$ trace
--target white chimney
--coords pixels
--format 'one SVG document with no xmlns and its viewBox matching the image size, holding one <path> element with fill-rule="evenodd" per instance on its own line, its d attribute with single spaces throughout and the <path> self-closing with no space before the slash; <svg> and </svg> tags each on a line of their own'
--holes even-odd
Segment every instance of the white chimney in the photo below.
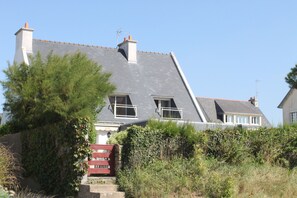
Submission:
<svg viewBox="0 0 297 198">
<path fill-rule="evenodd" d="M 128 63 L 132 63 L 136 64 L 137 62 L 137 41 L 134 40 L 133 41 L 131 36 L 129 36 L 127 40 L 126 37 L 123 42 L 118 45 L 119 49 L 123 50 L 128 61 Z"/>
<path fill-rule="evenodd" d="M 25 62 L 26 64 L 30 64 L 28 62 L 28 58 L 27 54 L 30 53 L 32 53 L 32 47 L 33 33 L 33 29 L 30 29 L 28 23 L 26 22 L 24 26 L 24 27 L 21 28 L 15 33 L 16 37 L 16 45 L 15 56 L 14 61 L 19 62 Z"/>
</svg>

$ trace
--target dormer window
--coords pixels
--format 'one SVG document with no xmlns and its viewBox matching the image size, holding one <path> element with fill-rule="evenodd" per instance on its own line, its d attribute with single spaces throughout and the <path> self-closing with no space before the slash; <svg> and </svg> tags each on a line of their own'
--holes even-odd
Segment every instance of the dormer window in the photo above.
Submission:
<svg viewBox="0 0 297 198">
<path fill-rule="evenodd" d="M 183 115 L 182 109 L 178 108 L 177 107 L 173 99 L 171 98 L 154 98 L 154 101 L 156 105 L 156 110 L 162 118 L 169 119 L 182 119 Z"/>
<path fill-rule="evenodd" d="M 230 124 L 234 124 L 251 125 L 261 125 L 261 116 L 255 115 L 243 115 L 229 114 L 225 114 L 223 115 L 224 121 L 224 123 Z"/>
<path fill-rule="evenodd" d="M 137 118 L 137 107 L 134 105 L 132 105 L 129 95 L 118 95 L 116 96 L 110 96 L 109 99 L 111 108 L 116 119 L 117 118 Z"/>
</svg>

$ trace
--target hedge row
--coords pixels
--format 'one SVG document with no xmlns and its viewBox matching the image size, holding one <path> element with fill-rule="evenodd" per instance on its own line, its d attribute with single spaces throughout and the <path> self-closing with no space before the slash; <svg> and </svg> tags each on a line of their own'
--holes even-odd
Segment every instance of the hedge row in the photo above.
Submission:
<svg viewBox="0 0 297 198">
<path fill-rule="evenodd" d="M 91 127 L 87 119 L 76 119 L 68 122 L 49 125 L 28 131 L 24 131 L 21 135 L 22 141 L 22 162 L 27 176 L 31 176 L 35 177 L 41 186 L 41 187 L 46 193 L 55 194 L 66 196 L 74 195 L 78 190 L 79 185 L 83 175 L 87 172 L 87 164 L 85 160 L 90 152 L 89 143 L 86 137 L 91 129 Z"/>
<path fill-rule="evenodd" d="M 171 159 L 175 157 L 185 157 L 187 158 L 193 156 L 195 147 L 195 143 L 197 143 L 199 139 L 199 133 L 196 133 L 194 127 L 188 124 L 183 125 L 179 125 L 174 122 L 164 122 L 150 121 L 146 127 L 133 126 L 127 129 L 127 136 L 123 139 L 122 160 L 122 164 L 123 168 L 132 168 L 144 166 L 155 161 L 156 160 Z"/>
<path fill-rule="evenodd" d="M 255 130 L 247 130 L 238 128 L 221 130 L 208 130 L 203 132 L 206 138 L 204 142 L 198 145 L 203 149 L 206 156 L 231 164 L 241 164 L 247 162 L 255 162 L 261 164 L 266 163 L 284 166 L 284 167 L 293 168 L 297 165 L 297 125 L 293 126 L 287 126 L 276 128 L 262 128 Z"/>
</svg>

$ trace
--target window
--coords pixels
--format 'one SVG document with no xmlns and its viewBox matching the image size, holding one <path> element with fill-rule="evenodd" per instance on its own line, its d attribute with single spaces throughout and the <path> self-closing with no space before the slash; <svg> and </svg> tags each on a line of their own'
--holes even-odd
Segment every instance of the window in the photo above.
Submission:
<svg viewBox="0 0 297 198">
<path fill-rule="evenodd" d="M 154 100 L 157 107 L 157 111 L 160 115 L 162 118 L 173 119 L 182 119 L 182 109 L 177 108 L 175 103 L 173 99 L 171 98 L 163 99 L 165 98 L 155 98 Z"/>
<path fill-rule="evenodd" d="M 260 124 L 260 117 L 258 116 L 252 116 L 251 119 L 251 124 L 258 125 Z"/>
<path fill-rule="evenodd" d="M 228 114 L 224 114 L 224 123 L 244 124 L 259 125 L 261 124 L 261 116 L 244 115 Z"/>
<path fill-rule="evenodd" d="M 124 95 L 122 96 L 110 96 L 109 99 L 112 109 L 113 112 L 116 118 L 122 117 L 125 118 L 136 118 L 137 116 L 137 107 L 134 105 L 132 105 L 130 98 L 128 95 Z"/>
<path fill-rule="evenodd" d="M 234 121 L 233 117 L 235 116 L 231 115 L 225 115 L 225 123 L 233 123 L 233 119 Z"/>
<path fill-rule="evenodd" d="M 297 122 L 297 112 L 291 112 L 290 115 L 290 122 L 293 123 Z"/>
<path fill-rule="evenodd" d="M 236 123 L 239 124 L 249 124 L 249 117 L 247 116 L 236 116 Z"/>
</svg>

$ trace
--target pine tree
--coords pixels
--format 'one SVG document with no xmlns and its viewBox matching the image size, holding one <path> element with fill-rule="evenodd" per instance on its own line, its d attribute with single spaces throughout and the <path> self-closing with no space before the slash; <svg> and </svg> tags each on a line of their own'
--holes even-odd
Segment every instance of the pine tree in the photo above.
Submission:
<svg viewBox="0 0 297 198">
<path fill-rule="evenodd" d="M 2 82 L 6 101 L 3 108 L 10 113 L 10 122 L 14 128 L 21 130 L 38 127 L 43 125 L 71 119 L 79 117 L 86 117 L 94 119 L 98 109 L 104 105 L 104 98 L 111 93 L 116 88 L 109 81 L 111 74 L 102 72 L 102 67 L 95 62 L 89 59 L 86 55 L 79 53 L 61 56 L 50 54 L 43 59 L 39 53 L 34 57 L 30 57 L 30 66 L 24 63 L 8 65 L 8 68 L 3 72 L 7 75 L 7 80 Z"/>
</svg>

